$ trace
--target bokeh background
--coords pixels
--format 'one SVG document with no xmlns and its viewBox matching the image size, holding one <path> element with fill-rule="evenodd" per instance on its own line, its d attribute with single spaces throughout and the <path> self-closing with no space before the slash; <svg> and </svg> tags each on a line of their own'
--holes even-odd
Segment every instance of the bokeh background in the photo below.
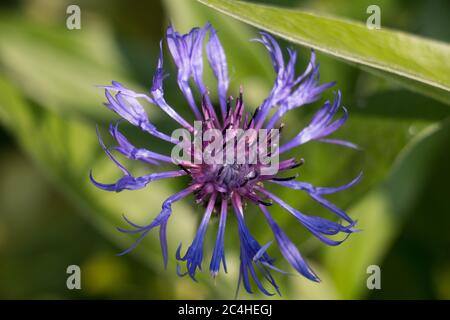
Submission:
<svg viewBox="0 0 450 320">
<path fill-rule="evenodd" d="M 88 181 L 89 169 L 103 182 L 113 181 L 121 175 L 103 153 L 96 140 L 95 125 L 99 125 L 107 143 L 107 125 L 118 117 L 102 106 L 103 92 L 94 86 L 117 80 L 137 90 L 148 90 L 158 56 L 158 43 L 170 21 L 182 32 L 210 21 L 217 29 L 228 57 L 233 92 L 243 83 L 248 108 L 255 108 L 269 91 L 274 77 L 269 58 L 261 45 L 247 41 L 257 35 L 257 30 L 218 14 L 190 0 L 137 1 L 77 1 L 37 0 L 9 1 L 1 0 L 0 10 L 0 299 L 92 298 L 193 299 L 233 298 L 237 282 L 238 250 L 236 222 L 230 218 L 227 228 L 226 251 L 230 271 L 213 280 L 206 271 L 199 275 L 199 283 L 176 276 L 174 253 L 179 242 L 188 247 L 204 209 L 194 206 L 191 197 L 175 205 L 168 230 L 170 260 L 168 270 L 164 270 L 156 232 L 151 233 L 133 254 L 121 257 L 115 255 L 131 244 L 133 239 L 116 231 L 115 227 L 125 225 L 120 216 L 125 213 L 136 222 L 149 222 L 158 212 L 162 201 L 188 181 L 182 179 L 155 183 L 140 191 L 111 194 L 95 189 Z M 449 106 L 404 89 L 392 81 L 377 77 L 335 59 L 319 54 L 322 81 L 336 80 L 351 115 L 348 124 L 335 135 L 353 141 L 362 147 L 361 151 L 346 150 L 335 146 L 313 143 L 303 146 L 301 155 L 307 162 L 300 170 L 301 178 L 317 185 L 332 186 L 347 182 L 362 170 L 365 178 L 356 188 L 329 198 L 358 218 L 361 231 L 339 247 L 328 248 L 310 235 L 285 212 L 276 208 L 271 209 L 275 217 L 295 242 L 323 280 L 320 284 L 311 283 L 298 276 L 277 275 L 284 299 L 419 299 L 450 299 L 450 204 L 449 200 L 450 162 Z M 377 3 L 381 8 L 382 25 L 446 42 L 450 41 L 450 3 L 446 1 L 367 0 L 355 1 L 279 1 L 271 0 L 266 3 L 302 8 L 366 22 L 366 6 Z M 170 103 L 183 114 L 188 114 L 188 108 L 176 86 L 173 64 L 166 49 L 165 67 L 170 76 L 165 80 L 166 94 Z M 279 188 L 275 191 L 305 213 L 327 216 L 326 212 L 305 195 Z M 263 244 L 273 239 L 268 227 L 258 212 L 249 206 L 245 217 L 256 238 Z M 321 104 L 316 104 L 291 113 L 286 122 L 286 135 L 295 134 Z M 66 267 L 72 264 L 80 265 L 82 274 L 82 290 L 66 289 Z M 123 128 L 136 144 L 164 150 L 165 146 L 124 124 Z M 81 6 L 81 30 L 67 30 L 66 9 L 70 3 Z M 370 265 L 381 266 L 382 290 L 368 290 L 366 269 Z M 208 266 L 218 221 L 213 219 L 206 235 L 204 269 Z M 169 133 L 173 126 L 158 110 L 149 106 L 149 114 L 160 127 Z M 300 55 L 299 72 L 307 64 L 309 49 L 282 42 L 299 50 Z M 284 269 L 291 270 L 274 245 L 268 250 Z M 150 167 L 125 161 L 135 174 L 149 172 Z M 263 298 L 258 294 L 251 296 L 241 291 L 239 298 Z M 214 79 L 208 73 L 208 82 L 214 97 Z M 332 96 L 330 90 L 321 102 Z"/>
</svg>

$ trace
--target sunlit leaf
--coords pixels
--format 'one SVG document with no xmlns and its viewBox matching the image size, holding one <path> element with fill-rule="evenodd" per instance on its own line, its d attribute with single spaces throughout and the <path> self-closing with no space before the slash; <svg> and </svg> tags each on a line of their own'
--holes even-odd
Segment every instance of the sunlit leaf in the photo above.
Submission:
<svg viewBox="0 0 450 320">
<path fill-rule="evenodd" d="M 293 42 L 310 47 L 386 76 L 391 77 L 412 89 L 438 99 L 448 104 L 450 103 L 450 46 L 447 44 L 383 28 L 379 30 L 370 30 L 363 24 L 298 10 L 292 10 L 240 1 L 222 0 L 199 0 L 200 2 L 228 15 L 262 29 L 273 33 Z"/>
</svg>

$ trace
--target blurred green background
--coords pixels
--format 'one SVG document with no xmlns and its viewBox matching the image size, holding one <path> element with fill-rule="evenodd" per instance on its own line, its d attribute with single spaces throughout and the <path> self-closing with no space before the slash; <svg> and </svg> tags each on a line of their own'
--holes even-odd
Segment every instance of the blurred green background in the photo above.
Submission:
<svg viewBox="0 0 450 320">
<path fill-rule="evenodd" d="M 102 106 L 103 91 L 94 87 L 117 80 L 137 90 L 148 90 L 158 56 L 158 44 L 170 20 L 182 32 L 209 21 L 217 28 L 228 58 L 233 95 L 243 83 L 248 108 L 255 108 L 269 91 L 274 77 L 268 56 L 261 46 L 249 41 L 258 31 L 189 0 L 139 1 L 77 1 L 37 0 L 3 1 L 0 9 L 0 299 L 93 298 L 193 299 L 234 298 L 239 258 L 236 222 L 230 218 L 227 225 L 226 250 L 229 274 L 221 273 L 215 282 L 206 272 L 199 274 L 199 283 L 175 276 L 175 247 L 182 241 L 185 249 L 190 242 L 203 211 L 189 198 L 175 205 L 168 229 L 170 257 L 168 271 L 164 270 L 156 232 L 151 233 L 133 254 L 121 257 L 115 255 L 133 242 L 132 238 L 118 232 L 115 227 L 124 225 L 120 215 L 125 213 L 136 222 L 148 222 L 159 212 L 160 202 L 188 181 L 183 179 L 155 183 L 140 191 L 111 194 L 95 189 L 88 181 L 89 169 L 101 181 L 113 181 L 121 175 L 102 152 L 95 135 L 95 124 L 99 124 L 105 140 L 108 123 L 118 117 Z M 343 102 L 350 112 L 348 124 L 335 135 L 361 144 L 361 152 L 317 143 L 304 146 L 300 153 L 307 163 L 300 170 L 301 179 L 322 186 L 333 186 L 347 182 L 363 169 L 365 178 L 356 188 L 329 198 L 356 217 L 363 232 L 354 235 L 340 247 L 328 248 L 310 235 L 286 213 L 271 207 L 274 216 L 292 238 L 323 280 L 320 284 L 311 283 L 298 276 L 277 275 L 284 299 L 393 299 L 450 299 L 450 209 L 448 182 L 450 178 L 450 151 L 449 106 L 404 89 L 394 82 L 376 77 L 335 59 L 319 54 L 322 81 L 336 80 L 343 93 Z M 366 7 L 377 3 L 381 8 L 382 25 L 446 42 L 450 41 L 450 3 L 446 1 L 367 0 L 357 1 L 279 1 L 271 0 L 266 3 L 302 8 L 362 21 L 367 20 Z M 176 86 L 173 65 L 166 49 L 165 69 L 171 75 L 165 80 L 166 98 L 181 113 L 188 116 L 188 108 Z M 278 188 L 276 192 L 306 214 L 330 215 L 304 194 Z M 268 227 L 257 211 L 249 206 L 246 219 L 255 237 L 263 244 L 273 239 Z M 306 123 L 319 104 L 293 112 L 286 120 L 286 135 L 292 135 Z M 73 264 L 80 265 L 82 274 L 82 290 L 66 289 L 66 267 Z M 164 150 L 164 146 L 124 123 L 123 128 L 136 144 Z M 81 7 L 81 30 L 67 30 L 66 9 L 70 3 Z M 368 290 L 366 269 L 370 265 L 381 266 L 382 290 Z M 217 223 L 214 219 L 206 235 L 204 269 L 209 264 Z M 154 108 L 148 107 L 150 116 L 167 133 L 174 125 Z M 306 65 L 309 55 L 308 49 L 296 46 L 300 54 L 299 72 Z M 290 270 L 273 244 L 269 251 L 278 261 L 281 268 Z M 150 171 L 145 166 L 126 161 L 136 174 Z M 214 83 L 210 71 L 207 82 L 213 94 Z M 263 298 L 258 294 L 251 296 L 241 292 L 239 298 Z M 331 98 L 331 90 L 324 98 Z"/>
</svg>

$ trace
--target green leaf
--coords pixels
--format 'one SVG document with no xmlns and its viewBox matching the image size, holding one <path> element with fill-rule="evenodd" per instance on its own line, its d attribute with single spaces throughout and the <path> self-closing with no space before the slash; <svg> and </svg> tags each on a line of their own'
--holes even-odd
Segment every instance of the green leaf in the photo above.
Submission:
<svg viewBox="0 0 450 320">
<path fill-rule="evenodd" d="M 352 236 L 342 246 L 325 249 L 324 262 L 327 270 L 331 270 L 332 278 L 341 298 L 350 299 L 359 298 L 369 291 L 364 291 L 367 275 L 366 270 L 369 265 L 379 265 L 383 257 L 400 229 L 403 222 L 420 194 L 429 171 L 443 150 L 447 147 L 450 140 L 450 119 L 440 123 L 432 125 L 425 129 L 412 140 L 403 150 L 397 158 L 387 179 L 348 210 L 349 214 L 358 220 L 358 226 L 362 231 Z"/>
<path fill-rule="evenodd" d="M 246 2 L 227 0 L 197 0 L 202 3 L 244 22 L 277 35 L 295 43 L 314 48 L 325 53 L 339 58 L 363 68 L 394 79 L 409 88 L 428 95 L 450 105 L 450 46 L 447 44 L 384 28 L 380 30 L 369 30 L 364 24 L 341 19 L 298 10 L 292 10 Z"/>
<path fill-rule="evenodd" d="M 80 115 L 101 120 L 108 114 L 107 109 L 99 107 L 103 102 L 101 91 L 96 85 L 108 85 L 113 79 L 132 85 L 124 66 L 126 65 L 115 44 L 113 36 L 108 27 L 99 20 L 91 19 L 89 28 L 72 32 L 64 28 L 55 28 L 27 20 L 13 14 L 7 16 L 4 12 L 0 17 L 0 66 L 9 79 L 13 81 L 27 97 L 44 107 L 66 115 Z"/>
<path fill-rule="evenodd" d="M 367 117 L 382 117 L 387 121 L 395 119 L 413 119 L 429 121 L 440 121 L 450 116 L 450 108 L 446 105 L 433 100 L 428 97 L 402 90 L 378 90 L 377 92 L 366 97 L 357 98 L 350 111 L 351 115 L 364 115 Z M 395 102 L 395 107 L 392 106 Z M 422 107 L 427 105 L 427 108 Z"/>
</svg>

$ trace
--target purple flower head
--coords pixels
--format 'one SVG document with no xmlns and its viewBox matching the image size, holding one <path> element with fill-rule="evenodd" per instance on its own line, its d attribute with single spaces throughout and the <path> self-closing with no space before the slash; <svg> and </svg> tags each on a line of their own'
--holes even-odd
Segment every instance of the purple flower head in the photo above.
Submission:
<svg viewBox="0 0 450 320">
<path fill-rule="evenodd" d="M 308 125 L 285 143 L 277 144 L 283 125 L 280 121 L 284 115 L 292 110 L 319 100 L 323 92 L 331 87 L 334 83 L 319 84 L 319 67 L 313 50 L 308 66 L 302 74 L 296 76 L 295 67 L 298 53 L 289 48 L 286 59 L 279 45 L 272 36 L 264 32 L 255 41 L 262 43 L 269 53 L 276 76 L 272 90 L 254 112 L 246 112 L 242 87 L 236 99 L 227 96 L 229 83 L 226 55 L 214 28 L 209 24 L 201 28 L 194 28 L 187 34 L 179 34 L 172 26 L 168 27 L 166 37 L 169 50 L 177 69 L 177 84 L 193 113 L 196 122 L 186 120 L 165 100 L 163 82 L 166 76 L 163 69 L 163 42 L 160 43 L 160 55 L 149 93 L 137 93 L 114 81 L 111 85 L 103 87 L 107 101 L 106 106 L 132 125 L 174 146 L 179 146 L 189 156 L 181 159 L 134 146 L 119 130 L 118 123 L 110 126 L 109 132 L 117 143 L 115 147 L 107 148 L 97 132 L 100 144 L 107 155 L 124 174 L 116 183 L 107 184 L 96 182 L 91 171 L 90 178 L 95 187 L 108 191 L 134 190 L 143 188 L 153 181 L 184 176 L 190 176 L 190 184 L 164 201 L 160 212 L 149 225 L 138 225 L 125 218 L 131 229 L 118 228 L 121 232 L 138 235 L 136 242 L 121 254 L 129 253 L 153 228 L 159 228 L 161 247 L 165 266 L 167 265 L 168 253 L 166 234 L 167 223 L 172 213 L 172 204 L 191 195 L 205 208 L 198 230 L 189 247 L 184 251 L 181 243 L 176 252 L 177 272 L 180 276 L 188 275 L 195 280 L 197 271 L 202 269 L 205 236 L 212 217 L 217 216 L 218 229 L 209 269 L 212 276 L 216 277 L 222 267 L 227 272 L 224 243 L 225 231 L 228 214 L 237 221 L 240 244 L 240 273 L 238 285 L 242 284 L 247 292 L 252 293 L 252 281 L 263 294 L 270 295 L 280 291 L 270 271 L 284 272 L 275 266 L 274 259 L 268 255 L 267 250 L 270 244 L 262 245 L 252 236 L 245 222 L 245 206 L 253 203 L 268 223 L 281 253 L 297 272 L 313 281 L 320 281 L 293 243 L 273 219 L 268 207 L 274 204 L 282 208 L 321 241 L 330 246 L 340 245 L 354 231 L 356 222 L 341 209 L 326 199 L 326 195 L 353 187 L 361 178 L 361 174 L 348 184 L 338 187 L 318 187 L 297 180 L 297 175 L 285 175 L 303 164 L 303 159 L 287 158 L 277 162 L 277 169 L 274 173 L 267 170 L 269 165 L 261 156 L 265 151 L 269 158 L 283 157 L 286 152 L 313 140 L 355 148 L 355 144 L 327 137 L 342 126 L 348 118 L 347 110 L 341 106 L 341 95 L 339 91 L 316 112 Z M 276 185 L 306 192 L 311 198 L 336 215 L 338 222 L 300 212 L 268 190 L 268 185 Z M 215 134 L 214 139 L 207 139 L 179 144 L 179 139 L 161 131 L 151 122 L 143 106 L 143 101 L 160 108 L 189 134 L 202 138 L 202 130 L 209 130 Z M 174 165 L 173 171 L 156 172 L 135 178 L 112 154 L 118 153 L 129 159 L 142 162 L 151 167 L 157 168 L 163 163 Z M 214 106 L 203 81 L 204 51 L 210 68 L 217 79 L 218 104 Z M 208 154 L 214 156 L 214 161 L 206 161 L 204 155 L 206 150 L 214 150 Z M 271 148 L 260 146 L 263 139 Z M 247 161 L 241 162 L 237 160 L 242 154 Z M 260 136 L 260 132 L 265 132 L 265 140 Z M 231 161 L 215 161 L 228 159 L 231 153 Z M 225 149 L 215 148 L 226 145 Z"/>
</svg>

